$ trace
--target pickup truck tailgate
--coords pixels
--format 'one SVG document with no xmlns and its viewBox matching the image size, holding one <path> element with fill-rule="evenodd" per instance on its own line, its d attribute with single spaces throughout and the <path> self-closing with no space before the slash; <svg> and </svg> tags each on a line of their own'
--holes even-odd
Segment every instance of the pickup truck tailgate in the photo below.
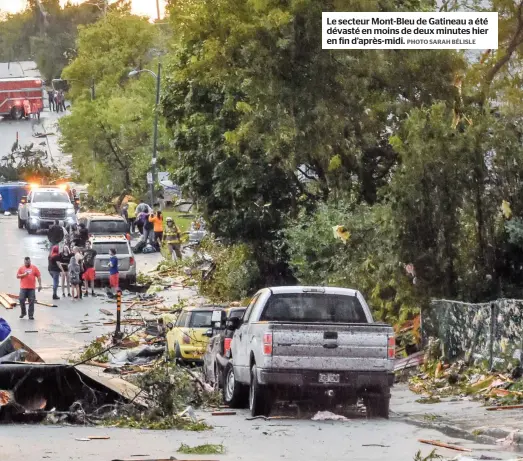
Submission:
<svg viewBox="0 0 523 461">
<path fill-rule="evenodd" d="M 393 360 L 388 359 L 388 343 L 389 337 L 393 337 L 393 330 L 390 326 L 377 324 L 324 324 L 320 325 L 301 323 L 272 323 L 271 327 L 272 335 L 272 367 L 287 369 L 329 370 L 352 371 L 393 371 Z"/>
</svg>

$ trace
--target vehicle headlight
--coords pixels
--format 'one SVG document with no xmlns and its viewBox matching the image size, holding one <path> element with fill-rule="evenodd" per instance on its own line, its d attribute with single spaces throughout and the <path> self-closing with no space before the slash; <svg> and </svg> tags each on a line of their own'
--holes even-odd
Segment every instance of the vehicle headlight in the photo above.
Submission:
<svg viewBox="0 0 523 461">
<path fill-rule="evenodd" d="M 74 215 L 75 213 L 74 209 L 67 209 L 66 212 L 69 215 Z"/>
<path fill-rule="evenodd" d="M 40 215 L 40 209 L 38 208 L 31 207 L 30 210 L 30 214 L 33 215 Z"/>
</svg>

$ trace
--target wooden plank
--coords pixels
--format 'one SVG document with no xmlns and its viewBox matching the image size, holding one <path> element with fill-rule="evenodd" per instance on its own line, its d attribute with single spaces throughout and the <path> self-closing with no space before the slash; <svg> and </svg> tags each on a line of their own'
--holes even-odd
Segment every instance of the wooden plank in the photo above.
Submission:
<svg viewBox="0 0 523 461">
<path fill-rule="evenodd" d="M 445 448 L 457 451 L 466 452 L 472 452 L 472 450 L 444 443 L 439 441 L 422 439 L 418 439 L 419 442 L 422 443 L 431 445 L 443 448 Z"/>
<path fill-rule="evenodd" d="M 519 409 L 523 409 L 523 405 L 507 405 L 509 406 L 505 406 L 489 407 L 485 409 L 488 411 L 497 411 L 506 410 Z"/>
</svg>

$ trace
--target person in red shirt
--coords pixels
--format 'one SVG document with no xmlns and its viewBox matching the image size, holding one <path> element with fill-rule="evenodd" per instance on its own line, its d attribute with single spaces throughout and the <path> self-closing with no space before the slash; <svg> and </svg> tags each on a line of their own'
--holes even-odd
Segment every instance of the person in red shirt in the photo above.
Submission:
<svg viewBox="0 0 523 461">
<path fill-rule="evenodd" d="M 29 304 L 29 319 L 34 320 L 34 306 L 35 300 L 36 280 L 38 280 L 38 291 L 41 291 L 42 287 L 41 278 L 41 274 L 39 270 L 36 266 L 32 265 L 29 257 L 24 258 L 24 266 L 20 267 L 17 273 L 17 277 L 20 281 L 20 293 L 19 297 L 21 310 L 20 318 L 24 318 L 26 314 L 26 300 Z"/>
</svg>

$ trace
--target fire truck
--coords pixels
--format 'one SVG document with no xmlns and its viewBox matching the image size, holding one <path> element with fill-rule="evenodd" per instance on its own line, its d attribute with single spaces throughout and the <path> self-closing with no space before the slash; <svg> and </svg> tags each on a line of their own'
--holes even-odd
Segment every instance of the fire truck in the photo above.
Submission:
<svg viewBox="0 0 523 461">
<path fill-rule="evenodd" d="M 44 89 L 42 79 L 31 77 L 19 77 L 17 78 L 0 78 L 0 116 L 9 116 L 15 120 L 19 120 L 24 117 L 28 117 L 33 114 L 39 117 L 40 113 L 44 107 Z"/>
</svg>

